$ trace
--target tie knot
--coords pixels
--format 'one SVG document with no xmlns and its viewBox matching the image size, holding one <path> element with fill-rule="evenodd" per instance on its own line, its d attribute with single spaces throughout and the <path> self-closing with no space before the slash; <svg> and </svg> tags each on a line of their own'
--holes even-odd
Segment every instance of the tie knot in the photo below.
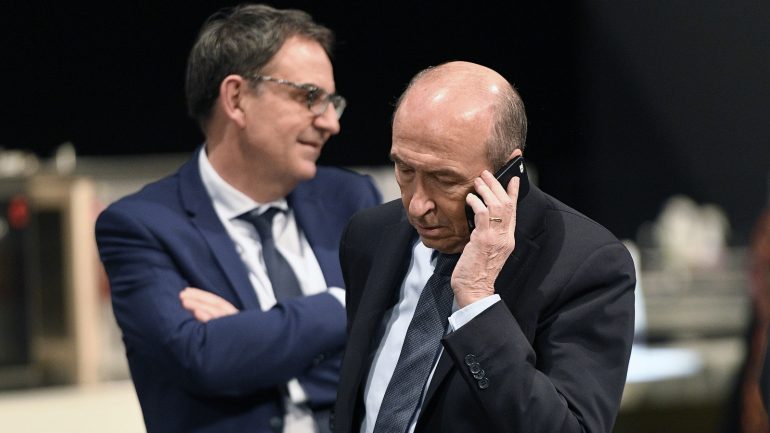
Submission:
<svg viewBox="0 0 770 433">
<path fill-rule="evenodd" d="M 272 225 L 273 217 L 278 213 L 283 211 L 280 209 L 275 207 L 271 207 L 261 214 L 258 214 L 256 209 L 253 210 L 239 216 L 238 218 L 247 221 L 253 225 L 262 239 L 272 238 Z"/>
<path fill-rule="evenodd" d="M 450 254 L 438 253 L 434 273 L 445 276 L 451 276 L 457 262 L 461 254 L 459 253 L 454 254 Z"/>
<path fill-rule="evenodd" d="M 263 220 L 269 223 L 272 223 L 273 217 L 280 212 L 282 212 L 282 210 L 278 208 L 274 207 L 269 207 L 266 211 L 259 215 L 258 214 L 258 218 Z"/>
</svg>

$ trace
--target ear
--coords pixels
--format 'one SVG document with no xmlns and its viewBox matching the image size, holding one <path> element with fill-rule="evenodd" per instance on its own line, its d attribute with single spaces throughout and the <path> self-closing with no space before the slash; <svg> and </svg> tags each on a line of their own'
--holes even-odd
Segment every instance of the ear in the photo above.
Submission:
<svg viewBox="0 0 770 433">
<path fill-rule="evenodd" d="M 219 102 L 226 117 L 241 128 L 245 127 L 246 122 L 243 104 L 244 102 L 243 98 L 247 90 L 248 82 L 242 77 L 238 75 L 227 75 L 220 84 L 220 91 Z"/>
<path fill-rule="evenodd" d="M 509 161 L 513 159 L 518 156 L 520 156 L 523 154 L 521 149 L 517 148 L 515 149 L 514 149 L 507 160 Z"/>
</svg>

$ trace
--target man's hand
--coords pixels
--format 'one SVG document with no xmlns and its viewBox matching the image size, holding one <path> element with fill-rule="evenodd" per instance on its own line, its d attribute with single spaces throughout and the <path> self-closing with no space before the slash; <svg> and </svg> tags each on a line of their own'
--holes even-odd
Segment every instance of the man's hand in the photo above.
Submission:
<svg viewBox="0 0 770 433">
<path fill-rule="evenodd" d="M 183 307 L 192 313 L 198 321 L 205 323 L 210 320 L 239 313 L 234 306 L 224 299 L 210 292 L 192 287 L 188 287 L 180 292 L 179 296 Z"/>
<path fill-rule="evenodd" d="M 516 176 L 510 181 L 507 192 L 490 172 L 485 170 L 479 178 L 475 179 L 474 187 L 483 200 L 471 193 L 466 198 L 466 203 L 474 210 L 476 229 L 471 233 L 470 241 L 465 247 L 452 275 L 451 283 L 458 306 L 462 308 L 478 300 L 494 294 L 494 283 L 499 273 L 515 246 L 514 234 L 516 222 L 516 210 L 520 179 Z"/>
</svg>

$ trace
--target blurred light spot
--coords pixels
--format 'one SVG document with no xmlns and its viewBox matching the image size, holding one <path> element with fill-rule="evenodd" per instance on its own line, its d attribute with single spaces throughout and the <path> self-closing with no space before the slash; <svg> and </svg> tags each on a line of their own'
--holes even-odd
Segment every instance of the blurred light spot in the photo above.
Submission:
<svg viewBox="0 0 770 433">
<path fill-rule="evenodd" d="M 8 218 L 8 222 L 12 228 L 18 230 L 26 228 L 29 221 L 29 206 L 26 197 L 19 195 L 17 195 L 10 200 L 7 211 Z"/>
</svg>

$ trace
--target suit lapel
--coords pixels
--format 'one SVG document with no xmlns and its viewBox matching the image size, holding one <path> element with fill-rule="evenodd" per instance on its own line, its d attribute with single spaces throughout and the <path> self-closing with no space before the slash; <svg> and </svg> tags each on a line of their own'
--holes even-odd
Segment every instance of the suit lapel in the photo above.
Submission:
<svg viewBox="0 0 770 433">
<path fill-rule="evenodd" d="M 422 407 L 425 408 L 431 400 L 439 386 L 447 376 L 454 366 L 454 364 L 450 356 L 448 355 L 446 350 L 443 350 L 440 357 L 428 387 Z"/>
<path fill-rule="evenodd" d="M 218 264 L 244 308 L 249 309 L 258 309 L 259 307 L 255 292 L 248 277 L 248 273 L 234 246 L 233 242 L 217 216 L 210 199 L 201 179 L 198 164 L 198 152 L 202 151 L 202 147 L 179 171 L 181 201 L 193 224 L 205 240 Z"/>
<path fill-rule="evenodd" d="M 305 236 L 323 273 L 327 287 L 345 287 L 339 264 L 339 255 L 338 251 L 339 239 L 335 237 L 335 231 L 328 228 L 338 226 L 340 221 L 332 221 L 333 215 L 326 208 L 327 204 L 320 199 L 317 194 L 311 194 L 301 183 L 287 198 L 288 203 L 293 212 L 298 225 Z"/>
<path fill-rule="evenodd" d="M 404 217 L 400 222 L 384 228 L 381 232 L 388 234 L 381 237 L 379 244 L 375 245 L 371 268 L 364 286 L 362 299 L 354 318 L 346 350 L 346 370 L 342 373 L 353 381 L 353 389 L 348 395 L 350 400 L 346 402 L 347 407 L 354 408 L 361 402 L 359 398 L 363 383 L 371 367 L 374 352 L 380 343 L 380 328 L 383 323 L 384 313 L 396 303 L 398 295 L 398 289 L 406 274 L 411 258 L 411 249 L 416 233 Z"/>
<path fill-rule="evenodd" d="M 496 294 L 498 293 L 505 299 L 507 292 L 514 290 L 520 291 L 529 276 L 539 254 L 540 250 L 538 243 L 540 235 L 545 231 L 545 212 L 547 208 L 547 201 L 545 195 L 536 186 L 530 186 L 529 192 L 523 200 L 519 203 L 517 213 L 517 223 L 515 235 L 516 242 L 514 251 L 503 267 L 495 283 Z"/>
</svg>

